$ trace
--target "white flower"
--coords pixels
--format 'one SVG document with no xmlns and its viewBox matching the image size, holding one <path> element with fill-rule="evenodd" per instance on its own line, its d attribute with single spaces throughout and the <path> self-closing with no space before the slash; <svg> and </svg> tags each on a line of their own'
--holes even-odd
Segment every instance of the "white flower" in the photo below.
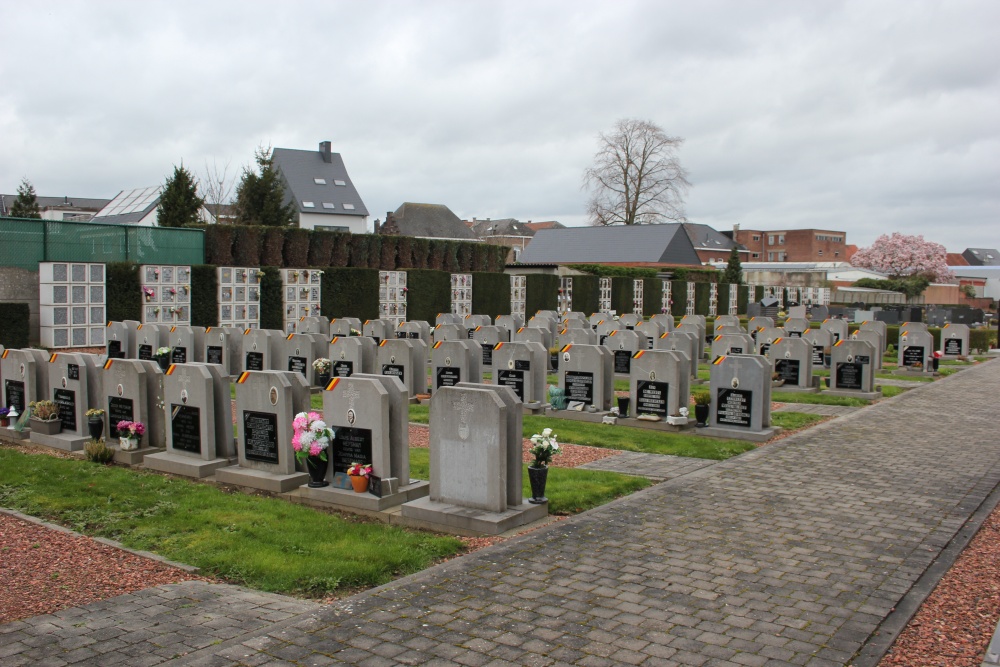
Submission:
<svg viewBox="0 0 1000 667">
<path fill-rule="evenodd" d="M 551 445 L 551 447 L 554 451 L 558 451 L 560 448 L 558 444 L 558 443 L 553 442 Z"/>
<path fill-rule="evenodd" d="M 542 433 L 542 437 L 547 437 L 551 436 L 552 432 L 552 428 L 545 428 Z"/>
<path fill-rule="evenodd" d="M 306 431 L 301 434 L 300 439 L 300 443 L 305 447 L 309 446 L 315 439 L 315 435 L 310 431 Z"/>
<path fill-rule="evenodd" d="M 312 422 L 311 426 L 311 430 L 316 431 L 321 431 L 327 429 L 327 424 L 321 420 L 317 420 Z"/>
</svg>

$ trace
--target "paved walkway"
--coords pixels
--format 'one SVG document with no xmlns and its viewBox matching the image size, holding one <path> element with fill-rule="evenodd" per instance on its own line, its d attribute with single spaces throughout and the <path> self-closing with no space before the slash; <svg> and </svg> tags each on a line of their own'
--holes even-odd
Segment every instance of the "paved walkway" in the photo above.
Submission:
<svg viewBox="0 0 1000 667">
<path fill-rule="evenodd" d="M 677 478 L 719 462 L 712 460 L 637 452 L 623 451 L 613 456 L 577 466 L 582 469 L 601 470 L 645 477 L 658 481 L 665 481 Z"/>
<path fill-rule="evenodd" d="M 773 411 L 775 412 L 793 412 L 831 416 L 841 416 L 851 414 L 861 409 L 857 407 L 817 404 L 791 403 L 786 403 Z"/>
<path fill-rule="evenodd" d="M 703 468 L 589 512 L 324 608 L 315 606 L 261 630 L 252 619 L 244 633 L 167 661 L 167 665 L 324 665 L 328 664 L 547 665 L 838 666 L 848 664 L 876 633 L 900 618 L 891 612 L 1000 482 L 1000 446 L 992 413 L 982 405 L 1000 394 L 1000 362 L 981 365 L 732 459 Z M 70 637 L 99 639 L 86 647 L 98 653 L 108 640 L 128 642 L 131 632 L 108 639 L 102 634 L 125 623 L 143 635 L 157 622 L 171 622 L 178 614 L 155 603 L 140 617 L 132 598 L 161 594 L 148 592 L 126 597 L 127 611 L 113 611 L 123 598 L 0 627 L 3 664 L 49 664 L 25 658 L 31 649 L 61 659 L 81 646 L 55 644 Z M 156 664 L 168 655 L 152 650 L 135 663 L 120 647 L 78 664 Z M 182 596 L 184 584 L 163 589 Z M 866 656 L 853 664 L 872 664 Z M 144 646 L 159 644 L 147 636 Z"/>
</svg>

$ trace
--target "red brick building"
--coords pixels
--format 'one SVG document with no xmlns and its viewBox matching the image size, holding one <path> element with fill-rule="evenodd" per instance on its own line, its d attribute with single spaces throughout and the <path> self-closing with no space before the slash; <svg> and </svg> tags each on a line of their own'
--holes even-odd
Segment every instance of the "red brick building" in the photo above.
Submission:
<svg viewBox="0 0 1000 667">
<path fill-rule="evenodd" d="M 814 229 L 782 230 L 767 231 L 761 230 L 743 230 L 738 228 L 731 232 L 723 232 L 728 236 L 749 250 L 749 262 L 828 262 L 847 261 L 849 253 L 846 241 L 846 232 Z"/>
</svg>

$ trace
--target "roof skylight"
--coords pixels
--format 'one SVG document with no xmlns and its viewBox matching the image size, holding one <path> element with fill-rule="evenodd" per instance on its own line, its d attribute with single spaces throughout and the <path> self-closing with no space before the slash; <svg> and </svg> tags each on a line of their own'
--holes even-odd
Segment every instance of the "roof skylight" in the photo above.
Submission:
<svg viewBox="0 0 1000 667">
<path fill-rule="evenodd" d="M 310 201 L 303 201 L 301 205 L 305 208 L 314 208 L 315 206 L 314 202 Z"/>
<path fill-rule="evenodd" d="M 334 185 L 337 186 L 346 186 L 346 182 L 342 180 L 334 180 Z"/>
<path fill-rule="evenodd" d="M 314 178 L 314 183 L 318 185 L 326 185 L 327 183 L 326 179 L 322 178 Z"/>
<path fill-rule="evenodd" d="M 325 209 L 336 209 L 335 204 L 328 202 L 323 202 L 321 206 Z"/>
<path fill-rule="evenodd" d="M 355 205 L 351 204 L 344 204 L 343 207 L 347 210 L 355 210 Z"/>
</svg>

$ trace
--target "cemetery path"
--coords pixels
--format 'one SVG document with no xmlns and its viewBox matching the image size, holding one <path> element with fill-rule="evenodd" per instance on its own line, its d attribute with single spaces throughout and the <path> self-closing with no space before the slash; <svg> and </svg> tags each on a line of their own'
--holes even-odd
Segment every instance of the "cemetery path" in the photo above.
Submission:
<svg viewBox="0 0 1000 667">
<path fill-rule="evenodd" d="M 601 470 L 645 477 L 657 481 L 664 481 L 674 479 L 720 462 L 714 460 L 626 451 L 621 451 L 615 456 L 577 466 L 582 469 Z"/>
<path fill-rule="evenodd" d="M 861 409 L 857 407 L 817 404 L 791 403 L 785 403 L 780 407 L 776 408 L 773 412 L 793 412 L 831 416 L 841 416 L 851 414 Z"/>
<path fill-rule="evenodd" d="M 268 626 L 249 621 L 239 635 L 165 662 L 171 665 L 418 665 L 804 665 L 873 665 L 1000 496 L 1000 442 L 995 435 L 994 415 L 974 398 L 1000 395 L 1000 363 L 985 363 L 729 460 L 707 466 L 596 509 L 328 606 L 311 607 Z M 99 603 L 97 627 L 91 627 L 91 605 L 0 627 L 0 664 L 29 664 L 26 647 L 55 646 L 44 654 L 56 665 L 80 642 L 125 625 L 141 636 L 185 613 L 166 604 L 137 620 L 133 600 L 144 592 Z M 165 658 L 163 650 L 123 656 L 126 633 L 84 647 L 104 654 L 79 664 L 157 664 Z M 185 626 L 174 634 L 206 640 L 197 626 Z M 116 615 L 112 608 L 124 599 L 125 610 Z M 150 591 L 191 586 L 179 584 Z"/>
</svg>

